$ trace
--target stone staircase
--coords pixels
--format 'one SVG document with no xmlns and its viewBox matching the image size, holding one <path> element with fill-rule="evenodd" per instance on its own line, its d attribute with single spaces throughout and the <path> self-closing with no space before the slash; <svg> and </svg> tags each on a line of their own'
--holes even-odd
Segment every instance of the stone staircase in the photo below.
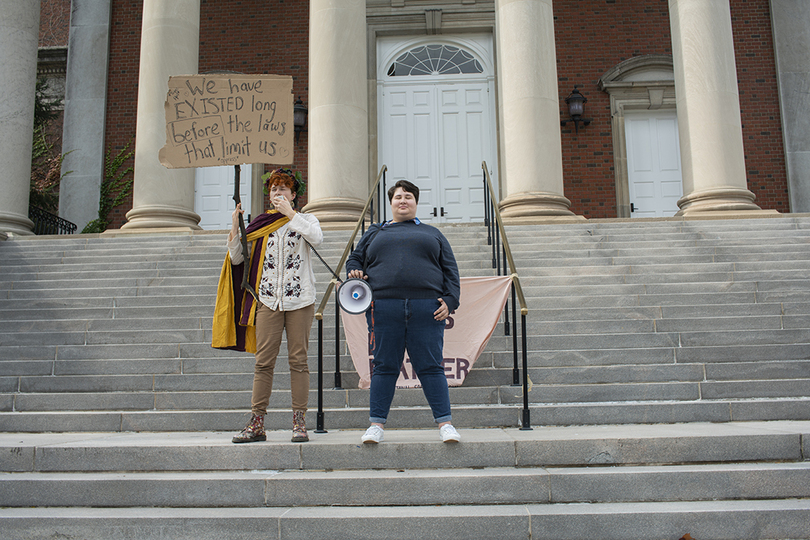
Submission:
<svg viewBox="0 0 810 540">
<path fill-rule="evenodd" d="M 372 448 L 358 443 L 367 422 L 368 393 L 359 389 L 349 355 L 340 344 L 343 389 L 333 389 L 335 308 L 324 313 L 325 432 L 303 445 L 290 443 L 289 380 L 282 360 L 266 425 L 273 430 L 266 443 L 233 446 L 229 439 L 248 419 L 253 357 L 210 349 L 212 304 L 224 252 L 224 234 L 134 234 L 16 239 L 0 243 L 0 510 L 2 538 L 422 538 L 677 539 L 689 532 L 693 538 L 810 539 L 810 216 L 744 220 L 595 222 L 508 227 L 508 234 L 529 305 L 528 348 L 532 430 L 519 430 L 522 393 L 512 385 L 512 338 L 498 329 L 462 388 L 451 388 L 454 422 L 462 431 L 462 444 L 441 445 L 432 423 L 420 390 L 398 390 L 384 443 Z M 492 275 L 490 250 L 481 226 L 444 226 L 464 276 Z M 338 261 L 349 232 L 331 230 L 319 251 L 331 265 Z M 315 427 L 317 341 L 309 346 L 312 373 L 309 426 Z M 316 265 L 321 291 L 330 278 L 326 270 Z"/>
</svg>

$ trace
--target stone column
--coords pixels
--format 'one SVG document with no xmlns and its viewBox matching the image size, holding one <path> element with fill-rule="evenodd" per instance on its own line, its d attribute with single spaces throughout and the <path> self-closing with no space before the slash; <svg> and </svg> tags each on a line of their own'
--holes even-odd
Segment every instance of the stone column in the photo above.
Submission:
<svg viewBox="0 0 810 540">
<path fill-rule="evenodd" d="M 76 224 L 79 232 L 91 221 L 98 218 L 100 186 L 104 176 L 106 99 L 110 30 L 111 0 L 72 0 L 67 66 L 63 136 L 63 150 L 66 154 L 62 164 L 62 172 L 71 171 L 65 175 L 60 184 L 59 215 L 65 219 Z"/>
<path fill-rule="evenodd" d="M 500 96 L 503 114 L 502 127 L 502 167 L 505 179 L 505 197 L 500 204 L 503 218 L 528 218 L 542 216 L 574 216 L 569 209 L 570 201 L 563 196 L 563 182 L 559 103 L 552 0 L 495 0 Z"/>
<path fill-rule="evenodd" d="M 40 13 L 40 0 L 0 1 L 0 94 L 3 98 L 0 102 L 0 232 L 18 235 L 32 235 L 33 222 L 28 217 L 29 194 L 36 80 Z"/>
<path fill-rule="evenodd" d="M 200 0 L 144 0 L 138 96 L 134 175 L 133 209 L 127 213 L 128 222 L 121 229 L 179 227 L 197 229 L 200 218 L 194 211 L 194 191 L 195 169 L 168 169 L 159 163 L 158 154 L 166 139 L 164 105 L 168 88 L 167 84 L 170 76 L 196 74 L 198 69 Z"/>
<path fill-rule="evenodd" d="M 367 67 L 367 37 L 365 0 L 310 0 L 309 84 L 308 135 L 309 139 L 308 180 L 309 203 L 304 210 L 316 215 L 324 226 L 354 223 L 360 216 L 369 192 L 368 164 L 369 150 Z"/>
<path fill-rule="evenodd" d="M 770 0 L 771 16 L 774 39 L 780 103 L 790 200 L 790 211 L 796 213 L 810 213 L 810 124 L 806 121 L 810 114 L 810 102 L 807 98 L 810 85 L 810 2 L 804 0 Z"/>
<path fill-rule="evenodd" d="M 747 189 L 741 120 L 729 1 L 725 0 L 669 0 L 669 5 L 679 133 L 683 174 L 683 197 L 677 202 L 680 209 L 678 216 L 710 211 L 741 211 L 760 210 L 754 202 L 755 195 Z"/>
</svg>

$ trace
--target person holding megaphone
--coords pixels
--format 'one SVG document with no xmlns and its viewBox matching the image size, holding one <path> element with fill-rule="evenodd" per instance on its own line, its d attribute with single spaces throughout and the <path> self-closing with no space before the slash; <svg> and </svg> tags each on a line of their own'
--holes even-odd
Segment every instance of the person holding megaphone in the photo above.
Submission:
<svg viewBox="0 0 810 540">
<path fill-rule="evenodd" d="M 460 304 L 460 280 L 457 264 L 449 243 L 439 229 L 420 222 L 416 215 L 419 193 L 418 187 L 407 180 L 399 180 L 387 193 L 394 218 L 384 223 L 371 225 L 347 260 L 347 276 L 351 279 L 365 279 L 373 292 L 373 300 L 366 314 L 370 343 L 373 353 L 370 393 L 370 426 L 361 438 L 363 443 L 371 444 L 383 442 L 385 425 L 406 351 L 431 409 L 443 442 L 458 442 L 461 438 L 452 424 L 448 385 L 443 366 L 443 345 L 446 320 Z"/>
</svg>

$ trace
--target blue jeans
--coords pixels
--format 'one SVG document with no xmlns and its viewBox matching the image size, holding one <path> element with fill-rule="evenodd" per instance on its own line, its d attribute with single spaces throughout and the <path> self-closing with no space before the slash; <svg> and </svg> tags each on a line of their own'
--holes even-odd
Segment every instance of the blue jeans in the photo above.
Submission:
<svg viewBox="0 0 810 540">
<path fill-rule="evenodd" d="M 370 391 L 370 422 L 385 424 L 390 408 L 406 350 L 433 414 L 434 420 L 438 423 L 451 421 L 451 414 L 448 385 L 443 366 L 443 342 L 446 321 L 436 321 L 433 314 L 440 304 L 437 299 L 376 299 L 366 314 L 374 360 Z"/>
</svg>

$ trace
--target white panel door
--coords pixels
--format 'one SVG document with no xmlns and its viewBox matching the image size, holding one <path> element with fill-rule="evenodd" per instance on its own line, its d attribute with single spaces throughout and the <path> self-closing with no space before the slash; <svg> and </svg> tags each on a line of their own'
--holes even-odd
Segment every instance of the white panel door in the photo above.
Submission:
<svg viewBox="0 0 810 540">
<path fill-rule="evenodd" d="M 629 193 L 632 210 L 631 217 L 672 217 L 678 212 L 677 202 L 682 196 L 682 180 L 677 121 L 676 113 L 671 111 L 625 113 L 625 130 L 627 146 Z"/>
<path fill-rule="evenodd" d="M 466 222 L 483 220 L 483 182 L 481 161 L 485 159 L 491 167 L 495 168 L 488 86 L 486 82 L 455 83 L 417 85 L 411 84 L 387 85 L 382 89 L 381 148 L 380 163 L 388 165 L 387 186 L 393 185 L 398 179 L 408 179 L 420 188 L 420 198 L 417 214 L 420 220 L 428 222 Z"/>
<path fill-rule="evenodd" d="M 397 180 L 404 179 L 411 181 L 420 189 L 420 196 L 416 215 L 420 220 L 428 222 L 435 221 L 432 210 L 439 207 L 438 188 L 438 164 L 435 90 L 432 85 L 405 85 L 385 90 L 383 97 L 383 106 L 385 117 L 383 124 L 383 153 L 381 163 L 388 165 L 388 172 L 386 176 L 386 189 L 394 184 Z M 386 217 L 390 219 L 390 209 L 386 208 Z"/>
<path fill-rule="evenodd" d="M 197 168 L 195 175 L 195 211 L 201 218 L 199 225 L 205 230 L 216 230 L 231 229 L 231 215 L 235 206 L 233 199 L 234 188 L 235 170 L 233 166 L 222 166 L 220 167 L 211 167 Z M 241 165 L 240 178 L 240 195 L 242 206 L 246 211 L 246 217 L 250 213 L 252 165 Z"/>
<path fill-rule="evenodd" d="M 440 214 L 446 222 L 459 222 L 482 221 L 484 217 L 483 201 L 484 189 L 481 162 L 486 159 L 488 165 L 494 165 L 491 149 L 488 91 L 487 83 L 440 84 L 437 89 L 439 95 L 441 144 L 440 149 L 441 183 Z"/>
</svg>

